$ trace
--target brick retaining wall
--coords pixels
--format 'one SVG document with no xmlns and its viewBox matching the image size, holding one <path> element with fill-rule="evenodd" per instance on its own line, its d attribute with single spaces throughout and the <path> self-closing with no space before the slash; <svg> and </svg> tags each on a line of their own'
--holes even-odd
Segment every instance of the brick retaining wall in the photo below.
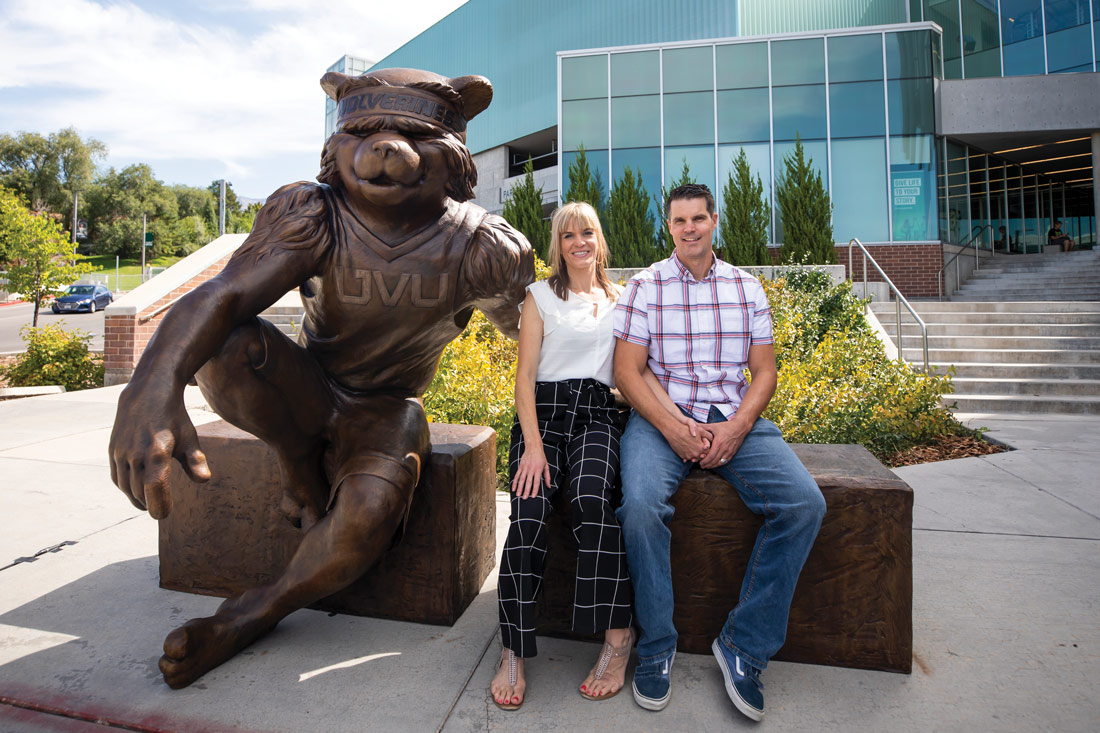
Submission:
<svg viewBox="0 0 1100 733">
<path fill-rule="evenodd" d="M 134 315 L 105 315 L 104 348 L 105 387 L 128 382 L 145 348 L 164 316 L 171 308 L 166 309 L 151 317 L 149 315 L 219 274 L 231 256 L 227 255 L 197 274 L 183 284 L 167 293 Z"/>
</svg>

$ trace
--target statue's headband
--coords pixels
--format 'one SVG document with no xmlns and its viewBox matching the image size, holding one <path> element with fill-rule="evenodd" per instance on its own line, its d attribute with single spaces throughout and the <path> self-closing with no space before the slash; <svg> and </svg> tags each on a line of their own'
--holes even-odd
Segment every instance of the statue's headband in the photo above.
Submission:
<svg viewBox="0 0 1100 733">
<path fill-rule="evenodd" d="M 488 80 L 479 76 L 470 76 L 451 79 L 429 72 L 407 69 L 383 69 L 355 77 L 335 72 L 326 73 L 320 82 L 327 94 L 337 102 L 337 129 L 343 129 L 357 119 L 384 116 L 400 117 L 419 121 L 465 138 L 467 121 L 486 108 L 492 97 L 492 87 Z"/>
</svg>

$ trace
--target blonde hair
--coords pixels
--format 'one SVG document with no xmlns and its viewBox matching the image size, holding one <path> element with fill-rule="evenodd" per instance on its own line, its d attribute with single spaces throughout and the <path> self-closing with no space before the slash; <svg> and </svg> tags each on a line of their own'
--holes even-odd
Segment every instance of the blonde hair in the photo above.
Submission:
<svg viewBox="0 0 1100 733">
<path fill-rule="evenodd" d="M 597 245 L 595 269 L 596 282 L 610 299 L 616 296 L 614 288 L 607 275 L 606 268 L 609 261 L 609 250 L 596 210 L 587 202 L 571 202 L 563 205 L 554 212 L 551 221 L 551 238 L 548 251 L 548 257 L 551 274 L 547 282 L 558 297 L 563 300 L 568 300 L 569 277 L 561 247 L 561 236 L 566 229 L 578 223 L 584 228 L 591 229 L 596 233 Z"/>
</svg>

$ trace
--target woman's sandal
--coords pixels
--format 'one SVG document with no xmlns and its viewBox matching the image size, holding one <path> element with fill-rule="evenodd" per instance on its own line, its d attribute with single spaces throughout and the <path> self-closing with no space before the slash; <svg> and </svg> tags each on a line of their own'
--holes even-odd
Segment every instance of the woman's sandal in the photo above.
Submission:
<svg viewBox="0 0 1100 733">
<path fill-rule="evenodd" d="M 610 643 L 604 642 L 598 662 L 591 675 L 594 680 L 601 680 L 612 659 L 619 659 L 630 655 L 634 641 L 634 631 L 630 627 L 627 641 L 619 647 L 613 647 Z M 608 699 L 618 694 L 625 685 L 625 662 L 624 665 L 624 684 L 610 693 L 598 696 L 589 694 L 583 690 L 579 690 L 581 696 L 588 700 L 599 701 Z"/>
<path fill-rule="evenodd" d="M 517 658 L 513 650 L 504 648 L 498 667 L 498 673 L 504 664 L 508 664 L 508 675 L 509 685 L 514 689 L 518 679 Z M 519 709 L 523 703 L 523 698 L 517 703 L 506 702 L 502 703 L 497 701 L 490 689 L 490 694 L 493 699 L 494 704 L 500 709 L 510 711 Z"/>
</svg>

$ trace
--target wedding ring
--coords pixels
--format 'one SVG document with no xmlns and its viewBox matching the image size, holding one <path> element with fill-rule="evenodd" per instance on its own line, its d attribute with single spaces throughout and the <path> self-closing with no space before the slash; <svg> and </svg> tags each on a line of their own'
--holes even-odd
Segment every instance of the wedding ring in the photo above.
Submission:
<svg viewBox="0 0 1100 733">
<path fill-rule="evenodd" d="M 728 461 L 728 459 L 724 458 L 722 459 L 720 459 L 719 463 L 722 464 L 726 464 Z"/>
</svg>

